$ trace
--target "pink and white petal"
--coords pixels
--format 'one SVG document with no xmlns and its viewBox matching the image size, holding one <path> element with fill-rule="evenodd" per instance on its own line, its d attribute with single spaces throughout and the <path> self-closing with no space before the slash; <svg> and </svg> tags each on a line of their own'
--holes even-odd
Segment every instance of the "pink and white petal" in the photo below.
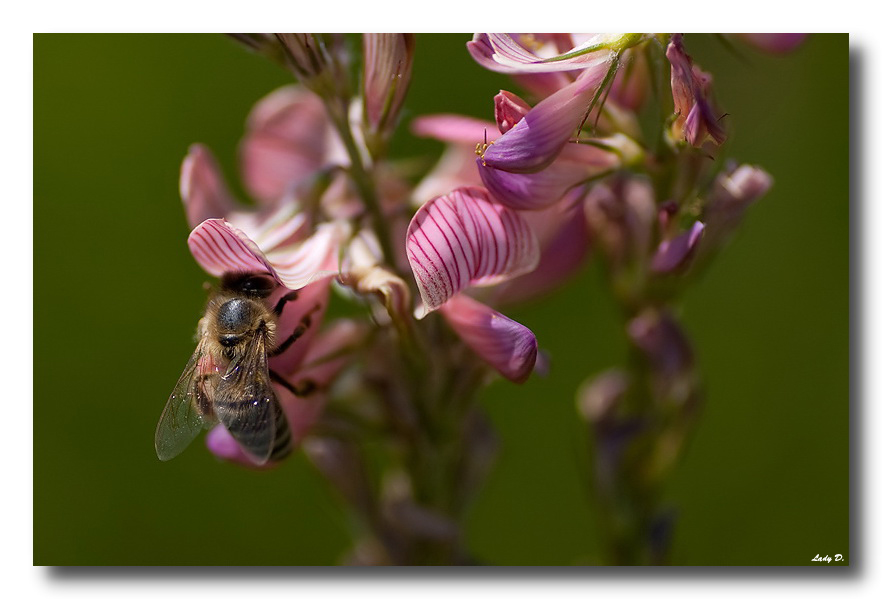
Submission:
<svg viewBox="0 0 882 599">
<path fill-rule="evenodd" d="M 192 144 L 182 164 L 180 179 L 180 192 L 184 205 L 188 223 L 192 229 L 206 219 L 226 217 L 234 208 L 235 203 L 222 175 L 216 160 L 208 148 L 200 144 Z"/>
<path fill-rule="evenodd" d="M 255 212 L 235 212 L 228 215 L 227 219 L 232 225 L 241 230 L 253 240 L 265 252 L 270 252 L 276 248 L 289 245 L 301 241 L 307 237 L 311 229 L 311 219 L 308 213 L 302 211 L 298 203 L 291 198 L 286 198 L 275 209 Z"/>
<path fill-rule="evenodd" d="M 478 33 L 467 44 L 467 48 L 474 59 L 481 65 L 490 70 L 509 74 L 528 73 L 544 73 L 585 69 L 607 61 L 611 52 L 605 49 L 561 59 L 562 55 L 539 56 L 528 50 L 509 34 L 501 33 Z M 596 34 L 577 47 L 566 53 L 568 55 L 583 49 L 612 40 L 618 34 Z"/>
<path fill-rule="evenodd" d="M 536 365 L 538 345 L 534 334 L 526 327 L 467 296 L 460 294 L 450 299 L 441 309 L 442 314 L 450 325 L 463 341 L 468 346 L 480 357 L 505 377 L 517 383 L 525 382 Z"/>
<path fill-rule="evenodd" d="M 489 121 L 453 114 L 435 114 L 415 118 L 411 124 L 411 131 L 417 136 L 430 138 L 449 143 L 466 145 L 472 148 L 478 143 L 482 143 L 486 134 L 488 142 L 494 140 L 499 136 L 496 125 Z"/>
<path fill-rule="evenodd" d="M 349 228 L 347 224 L 339 221 L 333 221 L 319 225 L 311 236 L 298 245 L 279 248 L 267 253 L 266 258 L 276 276 L 281 283 L 290 289 L 299 289 L 316 280 L 337 275 L 340 269 L 339 260 L 339 250 L 342 244 L 349 235 Z"/>
<path fill-rule="evenodd" d="M 538 243 L 532 230 L 517 212 L 492 201 L 486 190 L 476 187 L 464 187 L 433 199 L 421 207 L 412 219 L 406 235 L 406 249 L 408 259 L 427 312 L 436 309 L 451 297 L 472 284 L 489 284 L 528 272 L 535 267 L 539 259 Z"/>
<path fill-rule="evenodd" d="M 483 155 L 484 165 L 512 172 L 533 172 L 543 169 L 553 161 L 576 133 L 577 128 L 585 115 L 594 96 L 607 73 L 608 65 L 603 63 L 584 72 L 571 84 L 543 100 L 531 110 L 513 127 L 487 148 Z"/>
<path fill-rule="evenodd" d="M 323 165 L 328 151 L 330 128 L 323 105 L 317 96 L 297 86 L 286 86 L 274 91 L 257 103 L 248 118 L 244 137 L 240 149 L 244 183 L 250 194 L 264 204 L 276 202 L 298 182 L 308 176 Z"/>
<path fill-rule="evenodd" d="M 188 245 L 193 256 L 202 268 L 211 275 L 219 277 L 228 272 L 267 272 L 275 275 L 274 269 L 258 246 L 246 234 L 223 219 L 208 219 L 199 224 L 191 233 L 188 239 Z"/>
</svg>

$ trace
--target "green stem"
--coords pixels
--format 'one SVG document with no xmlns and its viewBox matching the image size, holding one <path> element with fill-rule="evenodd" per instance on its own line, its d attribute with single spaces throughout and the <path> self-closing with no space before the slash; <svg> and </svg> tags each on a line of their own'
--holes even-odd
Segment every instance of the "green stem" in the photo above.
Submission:
<svg viewBox="0 0 882 599">
<path fill-rule="evenodd" d="M 354 138 L 347 116 L 348 111 L 345 106 L 336 109 L 332 106 L 327 106 L 328 111 L 350 158 L 349 174 L 365 207 L 370 215 L 372 223 L 384 256 L 384 262 L 392 267 L 394 271 L 398 271 L 395 261 L 395 254 L 391 240 L 390 230 L 380 202 L 372 176 L 365 167 L 362 157 Z"/>
</svg>

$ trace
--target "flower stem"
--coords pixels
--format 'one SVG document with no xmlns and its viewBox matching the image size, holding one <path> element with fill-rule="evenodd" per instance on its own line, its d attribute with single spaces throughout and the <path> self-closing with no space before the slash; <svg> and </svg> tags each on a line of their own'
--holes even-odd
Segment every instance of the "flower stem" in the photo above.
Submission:
<svg viewBox="0 0 882 599">
<path fill-rule="evenodd" d="M 398 272 L 394 250 L 391 240 L 391 235 L 387 221 L 382 209 L 373 178 L 363 162 L 362 155 L 354 138 L 347 114 L 347 105 L 337 106 L 326 104 L 328 114 L 334 124 L 350 158 L 349 174 L 363 203 L 369 214 L 383 254 L 384 262 Z"/>
</svg>

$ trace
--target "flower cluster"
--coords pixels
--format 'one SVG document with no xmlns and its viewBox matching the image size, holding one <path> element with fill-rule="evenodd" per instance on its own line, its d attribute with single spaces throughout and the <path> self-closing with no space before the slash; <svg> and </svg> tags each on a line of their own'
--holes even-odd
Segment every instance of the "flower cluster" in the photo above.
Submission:
<svg viewBox="0 0 882 599">
<path fill-rule="evenodd" d="M 412 34 L 364 34 L 360 61 L 345 36 L 320 34 L 235 34 L 235 39 L 290 69 L 300 83 L 276 90 L 258 102 L 249 116 L 240 149 L 243 186 L 252 200 L 234 200 L 209 149 L 194 144 L 183 163 L 180 188 L 191 232 L 188 241 L 193 257 L 210 276 L 242 272 L 269 276 L 278 286 L 266 306 L 297 296 L 279 315 L 275 339 L 297 341 L 267 355 L 275 392 L 296 442 L 368 523 L 372 540 L 354 561 L 374 563 L 429 559 L 451 562 L 462 558 L 456 523 L 465 500 L 456 493 L 471 493 L 492 442 L 472 398 L 491 372 L 521 384 L 544 365 L 535 333 L 498 310 L 552 291 L 597 255 L 627 319 L 626 332 L 646 376 L 620 368 L 591 379 L 579 393 L 580 411 L 596 433 L 598 477 L 611 502 L 622 500 L 623 449 L 638 438 L 650 449 L 682 441 L 682 427 L 657 428 L 651 413 L 634 413 L 629 397 L 644 393 L 674 423 L 698 401 L 698 381 L 692 349 L 669 303 L 732 235 L 748 207 L 769 189 L 772 178 L 758 167 L 710 159 L 726 141 L 725 121 L 713 98 L 710 75 L 694 64 L 681 34 L 477 34 L 465 47 L 481 67 L 510 75 L 520 94 L 502 89 L 488 104 L 488 120 L 452 114 L 420 115 L 410 122 L 411 133 L 445 143 L 441 160 L 414 185 L 387 152 L 406 99 L 415 52 Z M 380 487 L 367 476 L 357 444 L 379 430 L 394 442 L 402 459 Z M 219 457 L 255 467 L 257 463 L 220 424 L 208 436 L 208 447 Z M 768 51 L 790 51 L 802 41 L 801 35 L 742 36 L 742 40 Z M 662 108 L 664 121 L 644 132 L 642 114 L 652 101 Z M 327 317 L 333 293 L 355 305 L 346 316 Z M 458 491 L 437 491 L 438 478 Z M 357 64 L 360 86 L 350 84 Z"/>
</svg>

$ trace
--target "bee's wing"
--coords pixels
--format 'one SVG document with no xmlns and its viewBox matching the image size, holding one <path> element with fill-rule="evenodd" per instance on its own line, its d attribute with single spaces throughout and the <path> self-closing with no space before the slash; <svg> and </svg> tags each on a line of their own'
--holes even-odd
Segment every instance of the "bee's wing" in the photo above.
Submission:
<svg viewBox="0 0 882 599">
<path fill-rule="evenodd" d="M 249 454 L 260 464 L 265 463 L 272 454 L 276 433 L 275 415 L 278 410 L 278 402 L 273 391 L 268 368 L 265 333 L 257 332 L 249 342 L 245 352 L 241 357 L 231 362 L 227 370 L 218 383 L 214 397 L 213 407 L 218 418 L 245 451 Z"/>
<path fill-rule="evenodd" d="M 214 420 L 210 412 L 210 402 L 206 391 L 202 368 L 205 346 L 204 341 L 200 341 L 177 383 L 167 402 L 159 421 L 155 435 L 155 449 L 160 460 L 167 461 L 181 453 L 202 429 L 210 427 Z"/>
</svg>

